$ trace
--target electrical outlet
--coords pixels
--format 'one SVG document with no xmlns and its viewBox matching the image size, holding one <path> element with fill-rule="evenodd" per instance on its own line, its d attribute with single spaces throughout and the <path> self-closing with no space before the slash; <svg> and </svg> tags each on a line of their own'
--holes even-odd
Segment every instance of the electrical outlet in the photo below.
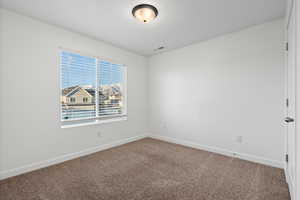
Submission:
<svg viewBox="0 0 300 200">
<path fill-rule="evenodd" d="M 242 143 L 243 141 L 243 137 L 241 136 L 237 136 L 236 139 L 237 144 L 238 143 Z"/>
<path fill-rule="evenodd" d="M 98 130 L 97 135 L 98 137 L 102 137 L 102 133 L 99 131 Z"/>
</svg>

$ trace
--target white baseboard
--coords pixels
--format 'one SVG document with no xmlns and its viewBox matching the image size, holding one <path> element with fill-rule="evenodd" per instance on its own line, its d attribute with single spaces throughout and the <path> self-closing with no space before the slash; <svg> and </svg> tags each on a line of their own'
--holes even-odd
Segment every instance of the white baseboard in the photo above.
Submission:
<svg viewBox="0 0 300 200">
<path fill-rule="evenodd" d="M 160 140 L 173 143 L 182 145 L 198 149 L 212 152 L 228 156 L 235 157 L 246 160 L 280 168 L 283 168 L 284 164 L 278 161 L 275 161 L 251 155 L 238 153 L 219 148 L 199 144 L 174 138 L 157 135 L 146 134 L 148 135 L 142 135 L 124 139 L 120 140 L 110 143 L 101 145 L 77 152 L 64 155 L 51 159 L 39 162 L 34 163 L 17 168 L 12 169 L 4 171 L 0 171 L 0 180 L 15 176 L 43 168 L 70 160 L 87 155 L 100 151 L 119 146 L 124 144 L 142 139 L 146 137 L 149 137 Z"/>
<path fill-rule="evenodd" d="M 29 172 L 46 167 L 64 162 L 70 160 L 87 155 L 100 151 L 101 151 L 115 147 L 131 142 L 139 140 L 144 138 L 148 136 L 145 135 L 140 135 L 142 136 L 137 136 L 120 140 L 110 143 L 106 144 L 102 144 L 98 146 L 87 149 L 77 152 L 64 155 L 51 159 L 34 163 L 17 168 L 12 169 L 0 172 L 0 180 L 15 176 Z"/>
<path fill-rule="evenodd" d="M 232 157 L 237 157 L 237 158 L 245 160 L 262 164 L 278 168 L 284 168 L 284 162 L 283 162 L 272 160 L 265 158 L 252 155 L 235 152 L 228 150 L 216 147 L 204 145 L 192 142 L 169 137 L 157 135 L 150 135 L 149 137 L 160 140 L 181 145 L 191 147 L 197 149 L 203 150 L 220 154 Z"/>
<path fill-rule="evenodd" d="M 291 200 L 296 200 L 295 195 L 295 190 L 294 183 L 291 178 L 290 173 L 289 174 L 287 170 L 285 166 L 284 170 L 286 178 L 286 181 L 288 185 L 291 198 Z"/>
</svg>

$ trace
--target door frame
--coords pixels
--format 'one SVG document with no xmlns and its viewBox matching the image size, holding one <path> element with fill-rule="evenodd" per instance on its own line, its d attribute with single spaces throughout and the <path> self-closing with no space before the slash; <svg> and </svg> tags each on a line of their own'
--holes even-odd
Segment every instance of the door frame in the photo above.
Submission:
<svg viewBox="0 0 300 200">
<path fill-rule="evenodd" d="M 295 117 L 296 135 L 295 150 L 296 148 L 295 157 L 296 157 L 295 164 L 295 169 L 296 171 L 294 184 L 291 183 L 291 179 L 289 173 L 287 169 L 287 163 L 285 162 L 284 168 L 287 182 L 290 190 L 291 200 L 300 200 L 300 134 L 300 116 L 300 101 L 300 46 L 300 0 L 288 0 L 287 3 L 285 26 L 286 36 L 286 41 L 288 41 L 287 29 L 290 21 L 292 4 L 294 6 L 295 26 L 295 30 L 296 32 L 295 37 L 295 41 L 296 45 L 295 49 L 296 59 L 295 57 L 296 67 L 296 74 L 295 78 L 296 86 L 296 97 L 295 106 L 296 112 Z M 287 127 L 285 127 L 285 155 L 288 151 L 287 143 Z M 285 84 L 287 84 L 287 71 L 288 65 L 287 58 L 287 54 L 286 52 L 285 71 L 285 75 L 286 79 Z M 287 97 L 287 85 L 285 88 L 285 100 Z M 287 113 L 287 108 L 285 105 L 285 118 Z"/>
<path fill-rule="evenodd" d="M 300 117 L 297 116 L 300 116 L 300 1 L 298 0 L 294 0 L 295 5 L 296 27 L 296 164 L 296 169 L 295 190 L 295 200 L 300 200 Z"/>
</svg>

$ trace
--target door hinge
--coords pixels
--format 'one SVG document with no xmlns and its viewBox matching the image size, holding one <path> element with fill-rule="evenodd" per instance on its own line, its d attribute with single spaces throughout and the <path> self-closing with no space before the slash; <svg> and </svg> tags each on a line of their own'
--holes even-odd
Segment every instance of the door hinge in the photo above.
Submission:
<svg viewBox="0 0 300 200">
<path fill-rule="evenodd" d="M 287 97 L 286 102 L 286 107 L 289 107 L 289 99 Z"/>
<path fill-rule="evenodd" d="M 289 43 L 286 43 L 286 51 L 290 50 L 289 49 Z"/>
<path fill-rule="evenodd" d="M 289 161 L 289 157 L 287 153 L 285 156 L 286 163 L 287 162 Z"/>
</svg>

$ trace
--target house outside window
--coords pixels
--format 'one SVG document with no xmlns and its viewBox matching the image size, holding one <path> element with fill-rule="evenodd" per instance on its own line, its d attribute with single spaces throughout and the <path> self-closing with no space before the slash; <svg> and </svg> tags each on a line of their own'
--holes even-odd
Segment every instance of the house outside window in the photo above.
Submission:
<svg viewBox="0 0 300 200">
<path fill-rule="evenodd" d="M 84 56 L 77 53 L 63 51 L 60 53 L 61 65 L 60 63 L 61 71 L 61 122 L 86 120 L 89 119 L 100 119 L 124 116 L 126 115 L 126 93 L 125 80 L 126 70 L 124 65 L 118 64 L 94 57 Z"/>
<path fill-rule="evenodd" d="M 75 103 L 76 102 L 76 98 L 74 97 L 70 97 L 70 102 Z"/>
</svg>

